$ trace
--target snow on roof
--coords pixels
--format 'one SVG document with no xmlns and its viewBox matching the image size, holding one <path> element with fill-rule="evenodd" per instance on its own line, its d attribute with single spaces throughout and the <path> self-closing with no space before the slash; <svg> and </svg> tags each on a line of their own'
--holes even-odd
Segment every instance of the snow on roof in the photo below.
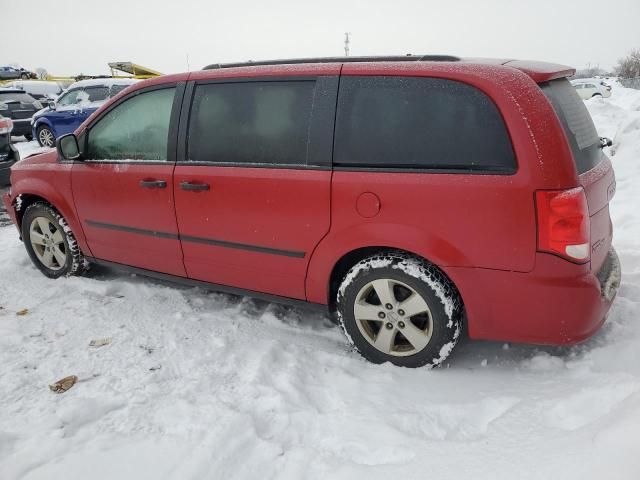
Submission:
<svg viewBox="0 0 640 480">
<path fill-rule="evenodd" d="M 131 85 L 139 81 L 135 79 L 119 78 L 102 78 L 100 79 L 92 79 L 82 80 L 71 84 L 68 88 L 84 87 L 91 86 L 101 86 L 124 85 Z"/>
<path fill-rule="evenodd" d="M 54 81 L 44 80 L 16 80 L 9 83 L 11 84 L 8 85 L 58 85 L 58 82 Z"/>
</svg>

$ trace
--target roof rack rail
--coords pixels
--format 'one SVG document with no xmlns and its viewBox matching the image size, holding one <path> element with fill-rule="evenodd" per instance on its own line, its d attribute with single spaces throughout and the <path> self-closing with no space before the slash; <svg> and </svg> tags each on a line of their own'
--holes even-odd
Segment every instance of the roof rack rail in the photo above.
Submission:
<svg viewBox="0 0 640 480">
<path fill-rule="evenodd" d="M 404 56 L 364 56 L 342 57 L 331 57 L 301 58 L 258 61 L 253 61 L 230 63 L 217 63 L 208 65 L 202 69 L 204 70 L 252 66 L 254 66 L 318 63 L 340 63 L 363 62 L 404 62 L 417 61 L 454 62 L 462 60 L 458 57 L 449 55 L 413 55 L 409 54 Z"/>
</svg>

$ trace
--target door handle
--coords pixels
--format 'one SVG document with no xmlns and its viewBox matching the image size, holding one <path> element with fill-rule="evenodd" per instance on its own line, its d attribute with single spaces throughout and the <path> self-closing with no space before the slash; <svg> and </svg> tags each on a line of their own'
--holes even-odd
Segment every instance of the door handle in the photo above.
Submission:
<svg viewBox="0 0 640 480">
<path fill-rule="evenodd" d="M 180 183 L 180 186 L 182 190 L 193 191 L 206 191 L 210 189 L 210 188 L 209 184 L 201 183 L 193 183 L 184 181 Z"/>
<path fill-rule="evenodd" d="M 163 180 L 141 180 L 140 182 L 140 186 L 144 188 L 166 188 L 167 183 Z"/>
</svg>

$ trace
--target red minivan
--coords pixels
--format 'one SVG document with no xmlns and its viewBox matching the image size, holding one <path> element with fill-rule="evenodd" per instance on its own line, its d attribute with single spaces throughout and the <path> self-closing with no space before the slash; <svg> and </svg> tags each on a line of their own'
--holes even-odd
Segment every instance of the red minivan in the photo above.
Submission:
<svg viewBox="0 0 640 480">
<path fill-rule="evenodd" d="M 465 321 L 470 338 L 545 344 L 572 344 L 586 339 L 602 325 L 620 282 L 620 266 L 612 244 L 612 228 L 608 205 L 616 189 L 613 169 L 586 108 L 567 79 L 575 70 L 550 63 L 430 56 L 337 58 L 212 65 L 201 71 L 160 77 L 135 84 L 106 103 L 73 134 L 58 138 L 57 150 L 19 161 L 12 169 L 12 190 L 3 199 L 34 264 L 50 278 L 83 273 L 91 262 L 121 267 L 143 274 L 284 302 L 327 309 L 339 319 L 349 341 L 366 359 L 410 367 L 440 365 L 455 345 Z"/>
</svg>

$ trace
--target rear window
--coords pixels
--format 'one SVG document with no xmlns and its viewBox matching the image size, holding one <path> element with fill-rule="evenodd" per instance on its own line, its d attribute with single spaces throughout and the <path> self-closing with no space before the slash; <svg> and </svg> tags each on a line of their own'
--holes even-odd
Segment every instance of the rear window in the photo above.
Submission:
<svg viewBox="0 0 640 480">
<path fill-rule="evenodd" d="M 508 173 L 516 170 L 516 160 L 504 121 L 495 104 L 484 93 L 473 87 L 456 81 L 434 78 L 382 77 L 341 77 L 340 85 L 334 156 L 335 165 L 352 168 L 430 169 Z"/>
<path fill-rule="evenodd" d="M 17 101 L 23 103 L 34 103 L 36 100 L 30 95 L 26 93 L 0 92 L 0 102 Z"/>
<path fill-rule="evenodd" d="M 557 79 L 540 85 L 544 93 L 550 101 L 562 125 L 571 148 L 575 164 L 579 174 L 585 173 L 595 167 L 602 160 L 603 156 L 596 128 L 585 105 L 573 87 L 567 79 Z"/>
</svg>

